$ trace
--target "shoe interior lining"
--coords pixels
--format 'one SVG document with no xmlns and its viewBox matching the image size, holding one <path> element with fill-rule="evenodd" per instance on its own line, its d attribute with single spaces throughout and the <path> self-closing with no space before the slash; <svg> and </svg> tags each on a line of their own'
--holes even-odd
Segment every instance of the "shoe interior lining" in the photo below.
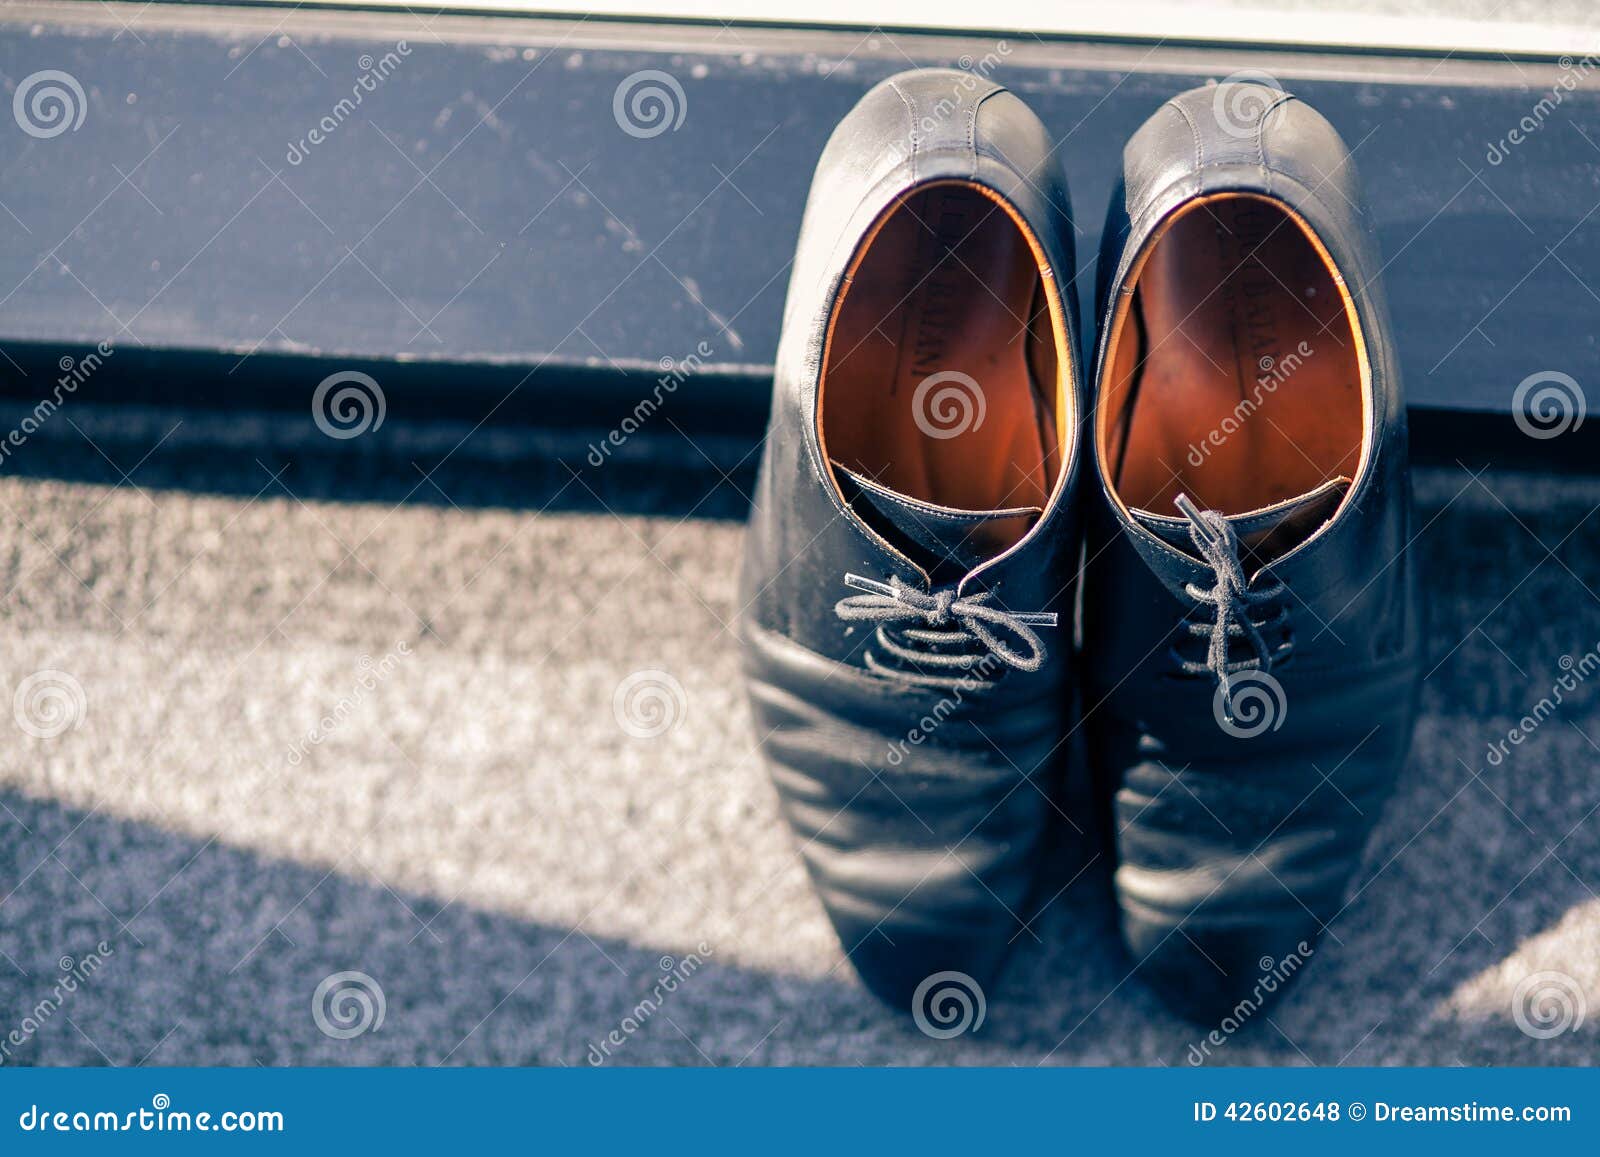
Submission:
<svg viewBox="0 0 1600 1157">
<path fill-rule="evenodd" d="M 1244 513 L 1313 491 L 1333 479 L 1357 476 L 1363 459 L 1367 418 L 1366 361 L 1353 303 L 1320 242 L 1302 220 L 1277 201 L 1249 194 L 1228 193 L 1195 199 L 1168 220 L 1135 263 L 1113 323 L 1097 440 L 1121 503 L 1130 508 L 1170 514 L 1176 496 L 1186 492 L 1199 506 L 1230 514 Z"/>
<path fill-rule="evenodd" d="M 923 185 L 898 201 L 878 221 L 855 258 L 829 328 L 819 402 L 821 440 L 830 466 L 843 467 L 913 499 L 969 512 L 1046 505 L 1061 470 L 1060 447 L 1071 419 L 1062 375 L 1070 369 L 1063 312 L 1042 251 L 1010 208 L 982 186 L 953 180 Z M 991 544 L 1000 549 L 1021 538 L 1031 524 L 1014 518 L 995 527 L 1008 540 Z"/>
</svg>

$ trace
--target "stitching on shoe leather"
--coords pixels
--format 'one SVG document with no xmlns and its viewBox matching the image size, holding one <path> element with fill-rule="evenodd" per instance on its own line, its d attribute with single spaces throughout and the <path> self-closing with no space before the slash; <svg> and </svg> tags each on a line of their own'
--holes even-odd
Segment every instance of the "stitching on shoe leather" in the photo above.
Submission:
<svg viewBox="0 0 1600 1157">
<path fill-rule="evenodd" d="M 1280 96 L 1262 114 L 1258 121 L 1256 135 L 1256 148 L 1259 166 L 1263 174 L 1264 181 L 1268 194 L 1274 195 L 1273 184 L 1274 171 L 1265 160 L 1264 135 L 1268 119 L 1279 109 L 1296 99 L 1292 94 L 1280 92 Z"/>
<path fill-rule="evenodd" d="M 900 98 L 908 116 L 907 129 L 908 142 L 910 146 L 909 157 L 912 182 L 917 179 L 917 158 L 919 143 L 916 127 L 917 119 L 915 103 L 898 85 L 891 81 L 889 86 Z"/>
<path fill-rule="evenodd" d="M 1204 161 L 1202 139 L 1197 126 L 1187 110 L 1174 100 L 1168 102 L 1167 106 L 1177 113 L 1189 128 L 1194 145 L 1194 163 L 1197 171 L 1203 167 Z"/>
</svg>

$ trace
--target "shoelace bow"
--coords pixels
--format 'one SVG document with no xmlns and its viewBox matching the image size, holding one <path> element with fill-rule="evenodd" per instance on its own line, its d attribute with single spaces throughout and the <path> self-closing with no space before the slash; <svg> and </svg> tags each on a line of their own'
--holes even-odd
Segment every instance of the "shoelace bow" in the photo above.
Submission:
<svg viewBox="0 0 1600 1157">
<path fill-rule="evenodd" d="M 1257 623 L 1250 611 L 1277 598 L 1287 590 L 1282 581 L 1251 591 L 1239 554 L 1239 541 L 1235 529 L 1222 514 L 1212 510 L 1200 510 L 1185 494 L 1176 498 L 1176 505 L 1189 521 L 1189 535 L 1196 549 L 1215 575 L 1216 585 L 1208 590 L 1188 582 L 1184 590 L 1196 603 L 1214 608 L 1210 623 L 1191 622 L 1186 625 L 1193 636 L 1208 638 L 1207 661 L 1200 663 L 1176 656 L 1187 674 L 1212 674 L 1218 679 L 1223 697 L 1231 696 L 1231 676 L 1245 670 L 1269 670 L 1275 658 L 1287 653 L 1288 642 L 1276 649 L 1268 644 L 1263 632 L 1286 625 L 1290 610 L 1284 605 L 1273 617 Z M 1231 640 L 1243 638 L 1254 653 L 1251 659 L 1230 660 Z"/>
<path fill-rule="evenodd" d="M 992 592 L 958 597 L 953 589 L 945 588 L 928 593 L 908 586 L 893 575 L 888 584 L 853 574 L 844 575 L 844 584 L 863 593 L 843 598 L 834 607 L 841 620 L 878 623 L 874 640 L 889 654 L 903 662 L 950 674 L 928 674 L 882 664 L 870 650 L 864 657 L 869 668 L 930 685 L 953 685 L 992 657 L 1009 667 L 1029 673 L 1041 669 L 1048 653 L 1034 626 L 1057 626 L 1056 613 L 1013 612 L 991 605 Z M 983 646 L 982 654 L 969 648 L 974 642 Z M 1023 646 L 1019 649 L 1002 632 L 1008 633 Z M 969 650 L 944 650 L 963 645 Z M 904 642 L 889 633 L 896 630 Z"/>
</svg>

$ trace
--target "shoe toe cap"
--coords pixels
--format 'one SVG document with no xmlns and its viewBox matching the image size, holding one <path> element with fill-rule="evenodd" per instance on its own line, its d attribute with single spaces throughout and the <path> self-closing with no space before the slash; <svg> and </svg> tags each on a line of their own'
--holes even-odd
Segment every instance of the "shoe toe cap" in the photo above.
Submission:
<svg viewBox="0 0 1600 1157">
<path fill-rule="evenodd" d="M 1299 921 L 1291 918 L 1213 925 L 1143 915 L 1130 911 L 1125 903 L 1122 918 L 1123 937 L 1140 979 L 1154 990 L 1170 1009 L 1194 1023 L 1235 1032 L 1281 997 L 1314 956 L 1319 942 L 1317 924 L 1307 916 Z"/>
<path fill-rule="evenodd" d="M 848 958 L 864 985 L 893 1009 L 910 1010 L 919 985 L 940 974 L 958 974 L 986 993 L 995 982 L 1013 944 L 1022 932 L 1025 907 L 1031 899 L 1033 873 L 1021 862 L 998 871 L 992 862 L 975 867 L 957 854 L 931 849 L 874 854 L 859 848 L 844 856 L 822 854 L 813 846 L 806 858 L 819 896 Z"/>
<path fill-rule="evenodd" d="M 975 1016 L 984 1009 L 996 985 L 1010 945 L 1004 934 L 952 934 L 947 932 L 867 929 L 853 927 L 834 921 L 853 967 L 863 985 L 888 1007 L 911 1015 L 919 1025 L 932 1025 L 935 1031 L 955 1015 Z"/>
</svg>

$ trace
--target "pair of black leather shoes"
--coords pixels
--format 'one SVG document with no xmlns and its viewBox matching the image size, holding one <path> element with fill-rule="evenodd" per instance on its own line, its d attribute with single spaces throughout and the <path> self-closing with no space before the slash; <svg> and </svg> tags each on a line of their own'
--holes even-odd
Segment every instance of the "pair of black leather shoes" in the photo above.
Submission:
<svg viewBox="0 0 1600 1157">
<path fill-rule="evenodd" d="M 1071 733 L 1084 727 L 1093 768 L 1114 790 L 1118 903 L 1132 961 L 1177 1010 L 1206 1021 L 1273 991 L 1315 951 L 1409 743 L 1420 666 L 1404 412 L 1395 354 L 1347 150 L 1328 122 L 1275 88 L 1228 84 L 1191 91 L 1165 104 L 1128 143 L 1100 254 L 1093 385 L 1078 355 L 1072 215 L 1062 170 L 1046 128 L 1013 93 L 966 73 L 926 69 L 877 85 L 840 124 L 820 161 L 803 219 L 778 355 L 772 416 L 746 541 L 741 638 L 762 750 L 814 884 L 860 977 L 882 998 L 903 1006 L 928 977 L 955 971 L 986 987 L 1036 904 L 1042 845 L 1057 812 Z"/>
</svg>

